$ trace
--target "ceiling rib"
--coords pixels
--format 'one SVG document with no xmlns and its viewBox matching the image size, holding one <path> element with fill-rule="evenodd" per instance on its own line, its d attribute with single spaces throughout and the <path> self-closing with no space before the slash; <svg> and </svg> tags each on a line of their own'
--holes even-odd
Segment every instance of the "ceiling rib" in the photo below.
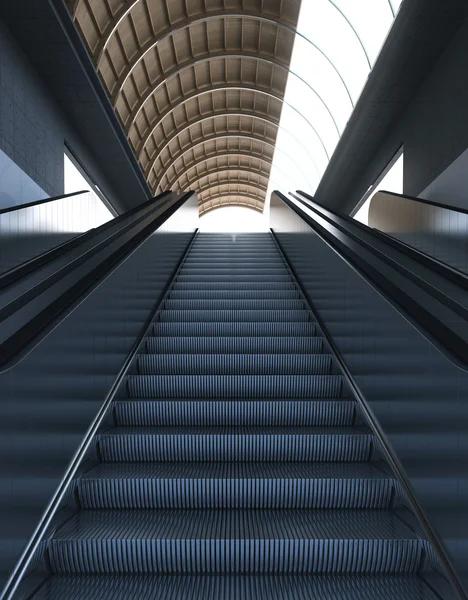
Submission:
<svg viewBox="0 0 468 600">
<path fill-rule="evenodd" d="M 199 194 L 201 211 L 212 210 L 214 205 L 239 203 L 263 211 L 275 151 L 282 152 L 294 166 L 294 158 L 276 146 L 277 131 L 284 130 L 300 153 L 309 156 L 311 168 L 319 171 L 308 150 L 292 132 L 279 126 L 288 76 L 299 78 L 325 110 L 339 137 L 339 128 L 332 112 L 322 96 L 289 67 L 294 39 L 297 34 L 319 52 L 337 74 L 351 102 L 350 91 L 336 66 L 317 44 L 296 31 L 300 2 L 276 0 L 170 0 L 79 0 L 66 0 L 100 75 L 154 192 L 161 186 L 182 187 L 195 186 Z M 310 132 L 308 138 L 325 158 L 330 154 L 319 131 L 294 105 L 286 104 Z"/>
<path fill-rule="evenodd" d="M 334 63 L 320 47 L 295 29 L 277 20 L 262 16 L 253 14 L 241 13 L 226 13 L 221 15 L 210 15 L 195 19 L 179 27 L 172 28 L 164 32 L 159 38 L 152 40 L 144 47 L 140 48 L 140 52 L 128 64 L 126 68 L 121 74 L 116 95 L 118 97 L 133 71 L 139 63 L 146 55 L 149 52 L 164 40 L 178 32 L 200 23 L 204 23 L 213 19 L 242 18 L 254 20 L 264 23 L 274 24 L 276 26 L 303 39 L 317 50 L 325 59 L 339 78 L 347 95 L 352 107 L 354 107 L 354 102 L 349 88 L 344 78 Z M 97 68 L 100 68 L 98 63 Z"/>
<path fill-rule="evenodd" d="M 165 189 L 170 189 L 178 192 L 177 185 L 181 178 L 194 168 L 208 161 L 216 158 L 241 157 L 249 158 L 256 161 L 267 163 L 270 167 L 264 176 L 269 177 L 271 167 L 273 159 L 268 159 L 257 157 L 247 153 L 230 153 L 228 154 L 220 154 L 215 157 L 210 157 L 204 158 L 196 163 L 187 166 L 186 170 L 181 174 L 176 176 L 176 179 L 169 181 L 165 187 Z M 248 169 L 245 171 L 254 174 L 260 174 L 257 170 Z M 289 179 L 288 174 L 282 171 L 278 171 L 283 175 L 285 179 Z M 245 170 L 243 167 L 232 167 L 241 172 Z M 218 166 L 214 171 L 210 171 L 209 174 L 213 172 L 221 171 L 221 167 Z M 199 175 L 200 177 L 208 174 L 208 172 Z M 164 180 L 165 175 L 160 179 L 160 183 Z M 294 181 L 290 180 L 291 185 L 294 187 Z M 162 188 L 161 183 L 157 187 Z M 192 185 L 191 181 L 189 185 Z"/>
<path fill-rule="evenodd" d="M 168 181 L 168 188 L 173 189 L 178 183 L 180 179 L 193 169 L 195 169 L 200 166 L 209 161 L 215 161 L 219 159 L 240 158 L 244 158 L 259 162 L 266 163 L 271 168 L 273 158 L 269 159 L 255 156 L 246 152 L 242 153 L 236 152 L 234 153 L 225 153 L 214 156 L 201 158 L 200 160 L 187 166 L 185 171 L 180 174 L 176 174 L 176 178 Z M 252 173 L 257 173 L 260 171 L 251 170 Z M 215 171 L 219 169 L 219 165 L 217 165 Z M 269 168 L 266 175 L 269 176 Z"/>
<path fill-rule="evenodd" d="M 242 113 L 225 113 L 216 114 L 201 118 L 187 125 L 182 129 L 173 134 L 171 138 L 165 142 L 162 148 L 157 151 L 157 155 L 152 159 L 152 163 L 150 169 L 148 169 L 147 174 L 152 170 L 161 154 L 171 141 L 172 141 L 178 137 L 187 130 L 197 124 L 217 118 L 229 116 L 230 117 L 240 117 L 245 119 L 249 118 L 264 122 L 277 128 L 286 131 L 308 155 L 312 164 L 313 164 L 315 170 L 319 173 L 318 167 L 302 142 L 288 130 L 280 125 L 272 119 L 268 119 L 264 116 Z"/>
<path fill-rule="evenodd" d="M 284 101 L 277 95 L 272 94 L 256 88 L 237 86 L 223 86 L 225 85 L 213 89 L 196 93 L 182 100 L 177 104 L 173 105 L 154 125 L 151 130 L 142 141 L 140 148 L 138 151 L 139 156 L 158 126 L 160 126 L 166 117 L 170 115 L 178 108 L 190 100 L 220 91 L 234 90 L 232 91 L 247 91 L 256 94 L 261 94 L 278 101 L 287 106 L 300 116 L 311 129 L 315 135 L 323 149 L 328 160 L 329 158 L 329 154 L 322 137 L 320 135 L 315 128 L 305 116 L 299 110 L 289 103 Z"/>
<path fill-rule="evenodd" d="M 161 182 L 165 176 L 167 172 L 174 164 L 188 153 L 200 146 L 218 140 L 232 139 L 245 140 L 252 140 L 270 148 L 275 152 L 280 152 L 286 156 L 293 164 L 296 164 L 293 158 L 286 152 L 279 147 L 277 147 L 273 144 L 259 137 L 249 136 L 245 134 L 241 135 L 234 133 L 230 135 L 212 137 L 211 139 L 207 138 L 188 148 L 174 158 L 172 162 L 171 161 L 161 176 Z M 301 169 L 299 165 L 296 165 L 303 176 L 306 182 L 307 178 L 305 174 Z"/>
<path fill-rule="evenodd" d="M 165 84 L 172 78 L 180 75 L 186 70 L 214 60 L 225 59 L 247 59 L 259 61 L 273 66 L 284 71 L 288 74 L 296 78 L 300 81 L 315 95 L 326 110 L 330 117 L 339 136 L 340 130 L 333 114 L 329 107 L 322 97 L 309 82 L 289 68 L 270 58 L 266 58 L 257 54 L 245 53 L 219 52 L 210 56 L 187 63 L 182 67 L 174 71 L 170 72 L 164 74 L 164 78 L 154 84 L 142 98 L 133 111 L 125 125 L 129 128 L 133 126 L 140 112 L 144 107 L 147 101 Z"/>
</svg>

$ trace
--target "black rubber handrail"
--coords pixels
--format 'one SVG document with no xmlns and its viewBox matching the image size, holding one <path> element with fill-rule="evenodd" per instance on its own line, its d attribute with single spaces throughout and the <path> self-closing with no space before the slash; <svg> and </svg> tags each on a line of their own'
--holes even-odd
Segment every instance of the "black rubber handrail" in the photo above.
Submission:
<svg viewBox="0 0 468 600">
<path fill-rule="evenodd" d="M 379 190 L 376 193 L 380 192 L 391 195 L 397 197 L 424 204 L 430 205 L 447 210 L 464 214 L 468 214 L 468 210 L 460 207 L 456 207 L 451 205 L 446 205 L 438 202 L 425 199 L 397 193 L 384 190 Z"/>
<path fill-rule="evenodd" d="M 198 230 L 196 229 L 191 239 L 188 243 L 180 259 L 155 305 L 142 327 L 128 355 L 103 403 L 80 444 L 67 469 L 64 476 L 34 532 L 0 596 L 0 600 L 12 600 L 35 554 L 63 500 L 72 481 L 106 415 L 124 380 L 134 360 L 147 333 L 168 295 L 172 282 L 180 271 L 187 256 L 195 240 Z M 178 208 L 194 193 L 193 192 L 184 195 L 178 203 Z"/>
<path fill-rule="evenodd" d="M 359 241 L 353 233 L 347 232 L 345 228 L 335 223 L 307 204 L 297 201 L 323 221 L 325 225 L 320 224 L 315 218 L 305 213 L 298 204 L 289 199 L 280 192 L 276 191 L 276 195 L 317 233 L 340 257 L 369 283 L 408 320 L 455 365 L 468 372 L 468 340 L 459 335 L 460 331 L 451 328 L 434 314 L 430 305 L 425 306 L 414 294 L 415 288 L 411 294 L 401 284 L 390 279 L 381 270 L 370 264 L 360 249 L 373 255 L 372 249 L 366 249 L 367 242 Z M 450 298 L 445 302 L 420 285 L 419 289 L 422 294 L 426 294 L 432 302 L 437 301 L 449 310 L 454 310 L 450 303 Z M 405 278 L 408 284 L 419 285 L 405 275 L 405 267 L 401 266 L 401 272 L 396 274 Z M 391 259 L 379 256 L 378 260 L 394 269 Z M 330 228 L 335 228 L 345 236 L 340 239 Z M 357 245 L 357 250 L 351 247 L 353 243 Z"/>
<path fill-rule="evenodd" d="M 156 230 L 192 196 L 193 191 L 177 199 L 166 207 L 158 205 L 144 215 L 128 225 L 117 233 L 113 242 L 117 241 L 121 233 L 128 239 L 106 256 L 84 275 L 78 275 L 78 279 L 71 283 L 70 287 L 61 292 L 44 307 L 39 301 L 38 313 L 29 315 L 25 324 L 18 323 L 17 329 L 6 338 L 0 345 L 0 367 L 2 371 L 11 368 L 24 353 L 41 339 L 42 335 L 82 296 L 97 285 L 100 278 L 118 266 L 130 252 Z M 35 299 L 51 287 L 42 280 L 20 297 L 13 307 L 9 305 L 4 308 L 15 322 L 15 327 L 17 318 L 13 309 L 20 311 L 25 306 L 31 306 Z M 53 274 L 51 285 L 63 280 L 79 268 L 85 262 L 79 257 L 66 266 L 61 268 L 58 274 Z M 85 253 L 92 259 L 108 249 L 110 245 L 106 241 Z M 134 227 L 136 232 L 131 232 Z M 162 214 L 157 212 L 163 210 Z"/>
<path fill-rule="evenodd" d="M 0 275 L 0 290 L 5 288 L 53 260 L 61 256 L 95 236 L 97 236 L 107 229 L 127 219 L 137 212 L 144 210 L 155 202 L 163 200 L 171 192 L 164 192 L 156 197 L 135 207 L 97 227 L 91 229 L 68 240 L 9 270 Z"/>
<path fill-rule="evenodd" d="M 464 289 L 468 290 L 468 275 L 439 260 L 384 232 L 366 225 L 349 216 L 328 207 L 321 203 L 316 201 L 313 197 L 303 191 L 298 191 L 297 194 L 305 198 L 307 202 L 294 194 L 290 194 L 295 198 L 309 208 L 326 211 L 381 240 L 392 246 L 399 251 L 416 260 L 425 266 L 437 272 L 444 277 Z"/>
<path fill-rule="evenodd" d="M 62 195 L 43 199 L 19 205 L 11 206 L 6 208 L 0 209 L 0 215 L 21 210 L 44 204 L 57 201 L 68 198 L 88 193 L 88 189 L 76 192 Z"/>
<path fill-rule="evenodd" d="M 436 531 L 432 526 L 423 508 L 420 504 L 405 471 L 374 414 L 367 400 L 361 391 L 325 323 L 315 306 L 307 291 L 303 286 L 293 266 L 287 257 L 275 232 L 271 230 L 273 237 L 284 262 L 291 272 L 320 329 L 343 374 L 351 392 L 362 411 L 372 432 L 378 441 L 388 463 L 405 494 L 411 509 L 416 517 L 425 536 L 431 544 L 434 552 L 451 586 L 457 593 L 459 600 L 468 600 L 468 596 L 454 568 L 443 543 Z"/>
</svg>

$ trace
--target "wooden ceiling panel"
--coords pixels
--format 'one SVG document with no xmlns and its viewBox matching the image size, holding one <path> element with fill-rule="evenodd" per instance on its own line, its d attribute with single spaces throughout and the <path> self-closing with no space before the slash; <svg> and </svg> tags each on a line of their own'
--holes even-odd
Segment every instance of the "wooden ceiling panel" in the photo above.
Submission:
<svg viewBox="0 0 468 600">
<path fill-rule="evenodd" d="M 301 0 L 69 0 L 68 6 L 128 136 L 129 141 L 154 192 L 167 188 L 180 189 L 195 185 L 200 195 L 200 212 L 206 212 L 224 204 L 243 204 L 262 211 L 272 161 Z"/>
</svg>

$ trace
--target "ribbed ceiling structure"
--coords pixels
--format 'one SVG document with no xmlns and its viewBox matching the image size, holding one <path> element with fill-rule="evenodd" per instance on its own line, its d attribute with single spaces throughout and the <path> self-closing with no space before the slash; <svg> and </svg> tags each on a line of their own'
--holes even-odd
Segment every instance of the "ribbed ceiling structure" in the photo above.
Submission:
<svg viewBox="0 0 468 600">
<path fill-rule="evenodd" d="M 201 214 L 223 205 L 240 204 L 263 212 L 267 190 L 275 187 L 287 191 L 300 187 L 313 193 L 328 163 L 402 0 L 303 0 L 274 0 L 68 0 L 68 6 L 153 192 L 197 190 Z"/>
<path fill-rule="evenodd" d="M 278 130 L 301 0 L 69 0 L 69 8 L 137 156 L 151 188 L 155 194 L 163 190 L 198 190 L 201 214 L 225 204 L 237 204 L 263 211 Z"/>
</svg>

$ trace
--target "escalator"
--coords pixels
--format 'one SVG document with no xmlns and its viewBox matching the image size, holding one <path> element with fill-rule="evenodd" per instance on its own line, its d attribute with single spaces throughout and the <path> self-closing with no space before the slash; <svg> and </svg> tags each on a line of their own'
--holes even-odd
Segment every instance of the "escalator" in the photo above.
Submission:
<svg viewBox="0 0 468 600">
<path fill-rule="evenodd" d="M 197 234 L 161 304 L 128 373 L 110 406 L 109 418 L 95 436 L 86 457 L 70 485 L 68 504 L 57 513 L 31 564 L 43 577 L 28 595 L 29 600 L 75 599 L 207 599 L 350 599 L 379 598 L 431 600 L 454 597 L 439 591 L 437 557 L 413 513 L 400 481 L 350 387 L 349 382 L 272 234 Z"/>
</svg>

